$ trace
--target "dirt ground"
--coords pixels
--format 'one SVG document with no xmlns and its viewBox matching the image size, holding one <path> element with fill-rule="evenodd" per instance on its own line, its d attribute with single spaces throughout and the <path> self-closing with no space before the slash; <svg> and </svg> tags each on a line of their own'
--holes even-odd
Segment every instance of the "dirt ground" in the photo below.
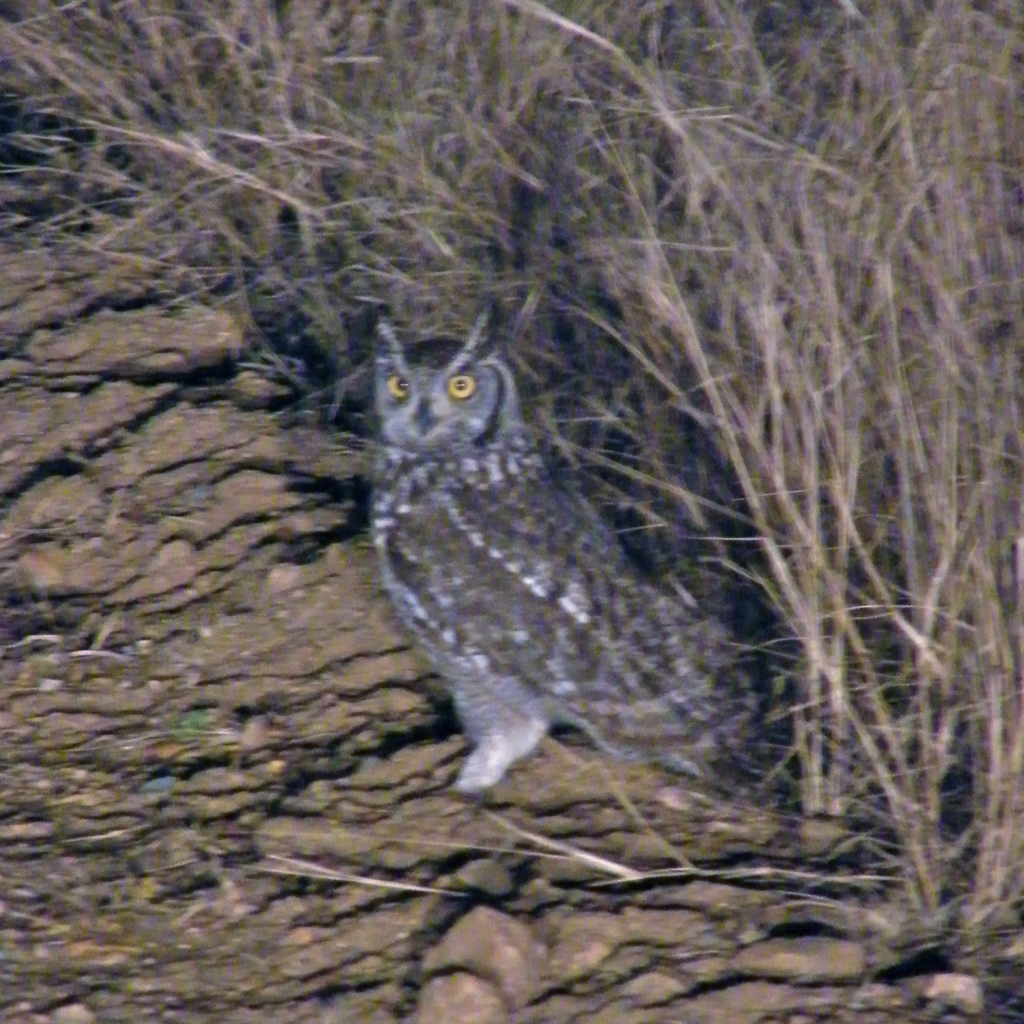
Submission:
<svg viewBox="0 0 1024 1024">
<path fill-rule="evenodd" d="M 0 1021 L 113 1022 L 550 1022 L 887 1022 L 994 1015 L 999 1001 L 967 971 L 928 951 L 932 936 L 906 928 L 896 889 L 866 874 L 859 841 L 831 823 L 788 821 L 752 806 L 725 808 L 657 770 L 610 764 L 581 743 L 550 741 L 480 805 L 449 790 L 466 748 L 422 658 L 410 648 L 379 592 L 365 536 L 365 458 L 328 431 L 269 411 L 280 398 L 277 386 L 237 363 L 243 339 L 229 316 L 204 308 L 165 310 L 145 305 L 146 279 L 125 267 L 68 267 L 49 257 L 7 255 L 0 268 Z"/>
</svg>

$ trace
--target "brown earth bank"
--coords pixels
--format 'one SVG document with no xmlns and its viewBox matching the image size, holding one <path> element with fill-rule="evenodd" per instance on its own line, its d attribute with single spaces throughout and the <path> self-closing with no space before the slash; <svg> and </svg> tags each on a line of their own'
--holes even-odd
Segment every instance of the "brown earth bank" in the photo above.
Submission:
<svg viewBox="0 0 1024 1024">
<path fill-rule="evenodd" d="M 749 805 L 727 806 L 656 770 L 610 764 L 580 743 L 547 742 L 481 805 L 460 799 L 449 788 L 466 749 L 422 658 L 410 649 L 379 591 L 365 537 L 365 456 L 322 428 L 275 412 L 283 389 L 239 362 L 244 340 L 229 315 L 203 307 L 147 307 L 145 275 L 122 266 L 63 266 L 51 256 L 9 254 L 0 264 L 0 509 L 0 1021 L 26 1022 L 467 1022 L 881 1022 L 968 1017 L 1016 1019 L 1008 997 L 975 962 L 958 962 L 927 929 L 910 927 L 895 886 L 871 870 L 866 844 L 834 824 L 792 820 Z M 1005 976 L 1021 973 L 1024 937 L 1002 937 Z"/>
</svg>

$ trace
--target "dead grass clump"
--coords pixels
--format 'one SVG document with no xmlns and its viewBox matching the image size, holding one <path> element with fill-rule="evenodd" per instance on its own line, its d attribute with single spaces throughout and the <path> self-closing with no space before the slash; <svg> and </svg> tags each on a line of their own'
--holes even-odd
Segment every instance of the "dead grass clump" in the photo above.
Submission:
<svg viewBox="0 0 1024 1024">
<path fill-rule="evenodd" d="M 712 534 L 711 553 L 755 578 L 802 653 L 788 680 L 793 740 L 787 767 L 807 811 L 857 814 L 897 840 L 900 868 L 915 906 L 931 917 L 956 893 L 968 922 L 982 928 L 1024 893 L 1024 542 L 1021 523 L 1024 216 L 1024 32 L 1013 4 L 938 3 L 777 5 L 710 0 L 670 9 L 649 0 L 549 8 L 530 0 L 474 4 L 125 0 L 117 4 L 29 4 L 0 20 L 0 93 L 13 97 L 0 225 L 32 245 L 81 245 L 110 259 L 130 259 L 246 307 L 263 328 L 322 339 L 346 379 L 359 380 L 361 308 L 386 302 L 396 319 L 455 332 L 474 319 L 484 294 L 497 299 L 509 348 L 519 361 L 539 427 L 612 519 L 650 537 L 654 559 L 678 566 L 695 535 Z M 757 556 L 744 558 L 718 532 L 745 535 Z"/>
<path fill-rule="evenodd" d="M 646 242 L 613 269 L 655 321 L 650 329 L 633 324 L 629 342 L 671 402 L 684 403 L 676 365 L 684 357 L 711 408 L 715 431 L 741 486 L 767 562 L 761 580 L 803 650 L 793 749 L 805 808 L 826 812 L 880 811 L 899 841 L 903 874 L 915 905 L 933 916 L 953 892 L 970 891 L 962 910 L 971 924 L 983 924 L 1024 892 L 1024 569 L 1022 425 L 1024 214 L 1024 117 L 1019 90 L 1024 34 L 1009 21 L 946 4 L 902 25 L 884 8 L 839 41 L 838 57 L 819 73 L 833 97 L 814 146 L 777 148 L 775 141 L 680 114 L 687 95 L 672 75 L 635 78 L 656 131 L 674 147 L 671 184 L 656 188 L 632 138 L 614 149 Z M 715 239 L 720 257 L 701 251 L 718 275 L 711 295 L 694 295 L 691 250 Z M 690 194 L 686 218 L 665 218 L 662 193 Z M 636 428 L 655 438 L 661 411 L 654 402 Z"/>
</svg>

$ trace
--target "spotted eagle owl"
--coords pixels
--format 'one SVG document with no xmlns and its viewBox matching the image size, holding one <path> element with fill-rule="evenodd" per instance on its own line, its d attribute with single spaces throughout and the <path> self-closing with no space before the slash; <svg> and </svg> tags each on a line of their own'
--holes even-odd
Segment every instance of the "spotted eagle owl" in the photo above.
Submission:
<svg viewBox="0 0 1024 1024">
<path fill-rule="evenodd" d="M 735 732 L 738 716 L 720 683 L 732 660 L 732 645 L 718 622 L 695 615 L 680 596 L 660 591 L 637 574 L 613 535 L 583 502 L 559 485 L 546 468 L 523 423 L 514 375 L 498 356 L 481 352 L 486 320 L 481 317 L 464 344 L 436 341 L 403 348 L 390 324 L 381 324 L 374 387 L 379 440 L 372 511 L 372 532 L 386 588 L 401 618 L 422 644 L 452 694 L 459 720 L 474 747 L 455 785 L 463 792 L 477 792 L 499 781 L 511 763 L 531 752 L 554 722 L 580 727 L 602 748 L 620 757 L 652 759 L 687 772 L 699 771 L 724 731 Z"/>
</svg>

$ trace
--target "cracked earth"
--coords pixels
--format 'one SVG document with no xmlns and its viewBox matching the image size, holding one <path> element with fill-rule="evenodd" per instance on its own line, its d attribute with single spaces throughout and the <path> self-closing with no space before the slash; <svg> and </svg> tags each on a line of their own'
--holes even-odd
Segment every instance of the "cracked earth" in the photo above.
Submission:
<svg viewBox="0 0 1024 1024">
<path fill-rule="evenodd" d="M 365 533 L 366 457 L 336 433 L 282 414 L 283 389 L 239 362 L 244 339 L 229 314 L 207 308 L 147 306 L 147 282 L 123 268 L 62 265 L 51 257 L 10 255 L 0 271 L 0 1019 L 14 1024 L 116 1022 L 341 1022 L 442 1024 L 832 1021 L 865 1024 L 981 1014 L 986 994 L 972 973 L 925 955 L 931 936 L 907 926 L 896 888 L 865 874 L 858 840 L 833 823 L 788 820 L 751 805 L 726 806 L 653 769 L 610 764 L 581 742 L 549 740 L 481 805 L 461 799 L 449 789 L 467 750 L 423 658 L 410 646 L 377 587 Z"/>
</svg>

